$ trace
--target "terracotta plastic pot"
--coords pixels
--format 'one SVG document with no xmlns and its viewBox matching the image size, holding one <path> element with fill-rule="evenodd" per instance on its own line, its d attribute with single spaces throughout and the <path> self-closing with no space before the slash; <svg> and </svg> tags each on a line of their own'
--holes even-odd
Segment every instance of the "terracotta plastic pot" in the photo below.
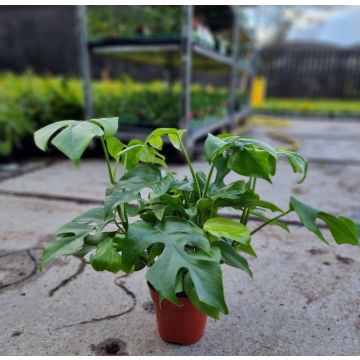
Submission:
<svg viewBox="0 0 360 360">
<path fill-rule="evenodd" d="M 183 345 L 188 345 L 198 342 L 203 336 L 207 319 L 207 315 L 206 315 L 195 308 L 187 297 L 177 297 L 181 306 L 177 306 L 171 303 L 167 300 L 163 300 L 160 308 L 159 299 L 159 295 L 152 286 L 148 284 L 151 296 L 154 303 L 157 321 L 159 336 L 165 341 L 171 343 Z"/>
</svg>

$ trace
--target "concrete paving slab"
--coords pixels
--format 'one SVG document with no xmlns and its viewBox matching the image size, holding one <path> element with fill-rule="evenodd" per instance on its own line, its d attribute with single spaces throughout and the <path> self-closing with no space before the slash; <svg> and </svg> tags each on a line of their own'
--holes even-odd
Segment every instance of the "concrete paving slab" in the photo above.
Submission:
<svg viewBox="0 0 360 360">
<path fill-rule="evenodd" d="M 225 290 L 230 313 L 220 321 L 209 320 L 205 336 L 199 343 L 188 347 L 166 344 L 158 337 L 153 309 L 144 276 L 144 271 L 126 277 L 121 273 L 115 275 L 91 270 L 76 259 L 64 258 L 56 260 L 41 274 L 37 267 L 42 248 L 58 227 L 103 199 L 104 190 L 107 184 L 106 169 L 101 161 L 84 161 L 80 168 L 75 168 L 70 162 L 64 161 L 43 169 L 0 183 L 0 344 L 0 355 L 268 355 L 358 355 L 360 350 L 360 249 L 347 246 L 327 246 L 303 229 L 292 225 L 290 235 L 277 228 L 268 228 L 254 237 L 253 242 L 258 258 L 249 259 L 255 277 L 251 281 L 245 273 L 223 266 Z M 265 198 L 285 208 L 291 194 L 324 210 L 347 215 L 360 221 L 359 165 L 311 164 L 308 181 L 300 186 L 295 184 L 299 176 L 292 175 L 287 162 L 280 162 L 273 187 L 263 181 L 258 182 L 258 190 Z M 207 170 L 209 165 L 197 160 L 194 165 L 201 170 Z M 188 172 L 185 166 L 173 166 L 181 175 Z M 314 129 L 321 129 L 321 125 L 315 124 Z M 309 145 L 316 153 L 317 146 Z M 297 127 L 297 131 L 304 131 L 304 127 Z"/>
<path fill-rule="evenodd" d="M 105 273 L 99 273 L 87 268 L 79 270 L 80 262 L 75 259 L 57 260 L 43 273 L 36 272 L 31 278 L 19 284 L 1 290 L 0 299 L 2 310 L 0 317 L 0 354 L 5 355 L 74 355 L 109 354 L 116 350 L 119 354 L 140 355 L 344 355 L 357 355 L 359 350 L 360 283 L 357 275 L 360 268 L 360 252 L 349 247 L 326 247 L 303 230 L 295 228 L 292 236 L 283 234 L 274 229 L 268 229 L 253 242 L 259 257 L 250 261 L 255 275 L 252 281 L 243 273 L 227 267 L 223 267 L 227 299 L 231 313 L 220 321 L 209 320 L 204 339 L 195 345 L 184 347 L 164 343 L 157 334 L 153 310 L 144 277 L 144 271 L 132 275 L 127 278 Z M 40 252 L 29 249 L 36 260 Z M 51 296 L 51 289 L 58 289 Z"/>
<path fill-rule="evenodd" d="M 92 199 L 103 200 L 107 184 L 108 186 L 106 164 L 101 160 L 83 160 L 80 166 L 76 166 L 68 160 L 63 160 L 55 163 L 51 166 L 32 172 L 21 177 L 17 177 L 13 179 L 8 179 L 0 183 L 0 191 L 28 193 L 29 194 L 48 195 L 64 197 L 72 197 L 78 199 Z"/>
<path fill-rule="evenodd" d="M 40 245 L 49 241 L 57 228 L 69 221 L 81 213 L 89 208 L 89 206 L 79 205 L 75 203 L 49 200 L 42 200 L 31 198 L 24 198 L 2 195 L 0 198 L 0 250 L 12 250 L 25 249 Z"/>
<path fill-rule="evenodd" d="M 274 131 L 279 134 L 285 135 L 291 138 L 299 140 L 301 145 L 299 151 L 303 156 L 309 159 L 347 161 L 352 161 L 360 163 L 360 122 L 341 123 L 319 122 L 305 121 L 293 121 L 289 122 L 290 126 L 286 128 L 269 128 L 262 126 L 253 126 L 247 133 L 247 135 L 261 139 L 274 146 L 281 146 L 283 144 L 269 135 L 269 130 Z"/>
<path fill-rule="evenodd" d="M 345 121 L 345 119 L 338 119 L 331 121 L 318 120 L 315 118 L 308 118 L 289 119 L 290 125 L 289 127 L 284 129 L 285 133 L 290 135 L 294 134 L 296 135 L 307 134 L 314 138 L 315 135 L 324 136 L 347 136 L 351 137 L 356 136 L 360 137 L 360 117 L 351 121 Z M 287 119 L 285 115 L 285 117 L 279 117 L 279 119 Z"/>
</svg>

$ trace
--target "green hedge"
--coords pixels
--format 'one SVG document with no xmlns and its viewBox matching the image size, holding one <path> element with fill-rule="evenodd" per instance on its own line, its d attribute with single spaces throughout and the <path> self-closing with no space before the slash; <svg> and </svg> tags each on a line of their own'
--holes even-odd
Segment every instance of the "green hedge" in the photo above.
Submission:
<svg viewBox="0 0 360 360">
<path fill-rule="evenodd" d="M 43 77 L 28 73 L 20 76 L 12 73 L 0 74 L 0 155 L 10 154 L 14 146 L 20 146 L 23 139 L 31 137 L 34 130 L 49 123 L 64 119 L 83 119 L 83 105 L 82 84 L 80 79 L 56 77 Z M 130 79 L 124 79 L 115 81 L 94 81 L 93 86 L 94 108 L 96 117 L 119 116 L 120 123 L 141 126 L 176 126 L 180 117 L 181 89 L 178 83 L 169 88 L 163 81 L 155 81 L 145 84 L 135 82 Z M 227 89 L 196 84 L 192 85 L 192 116 L 194 124 L 199 123 L 199 119 L 220 118 L 224 113 L 228 104 L 228 93 Z"/>
</svg>

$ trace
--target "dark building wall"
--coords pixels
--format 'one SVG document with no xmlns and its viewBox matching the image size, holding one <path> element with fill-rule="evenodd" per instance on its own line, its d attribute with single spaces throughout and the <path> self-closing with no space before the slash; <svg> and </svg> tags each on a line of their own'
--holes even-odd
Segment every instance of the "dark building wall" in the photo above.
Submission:
<svg viewBox="0 0 360 360">
<path fill-rule="evenodd" d="M 30 67 L 39 73 L 49 73 L 69 75 L 75 75 L 79 73 L 79 54 L 77 33 L 76 10 L 75 6 L 0 6 L 0 71 L 10 70 L 21 72 Z"/>
</svg>

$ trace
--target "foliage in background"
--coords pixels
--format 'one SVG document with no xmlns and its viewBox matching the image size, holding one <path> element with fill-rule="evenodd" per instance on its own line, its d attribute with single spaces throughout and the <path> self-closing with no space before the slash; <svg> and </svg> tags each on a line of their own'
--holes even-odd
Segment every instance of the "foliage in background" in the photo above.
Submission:
<svg viewBox="0 0 360 360">
<path fill-rule="evenodd" d="M 315 100 L 311 99 L 294 99 L 274 98 L 270 98 L 263 103 L 255 107 L 255 110 L 263 112 L 278 114 L 293 114 L 316 115 L 333 117 L 331 116 L 360 116 L 360 101 L 356 100 L 330 99 L 332 100 L 324 99 Z"/>
<path fill-rule="evenodd" d="M 0 155 L 10 154 L 14 145 L 20 145 L 21 141 L 32 133 L 34 129 L 65 118 L 78 120 L 83 118 L 83 103 L 82 84 L 79 79 L 71 78 L 36 76 L 29 72 L 20 76 L 11 73 L 7 73 L 0 76 Z M 96 117 L 119 116 L 121 124 L 153 126 L 177 126 L 178 120 L 180 116 L 181 88 L 179 84 L 175 84 L 170 88 L 164 81 L 154 81 L 150 83 L 143 84 L 135 82 L 128 78 L 120 80 L 94 81 L 93 86 L 94 108 Z M 197 119 L 204 118 L 212 119 L 223 115 L 227 106 L 228 92 L 225 88 L 217 88 L 195 84 L 192 88 L 192 116 L 196 126 Z"/>
<path fill-rule="evenodd" d="M 105 37 L 128 36 L 132 36 L 136 35 L 141 27 L 145 26 L 150 30 L 153 35 L 172 35 L 181 33 L 181 7 L 169 5 L 161 6 L 109 6 L 90 6 L 88 12 L 88 25 L 90 38 Z"/>
</svg>

